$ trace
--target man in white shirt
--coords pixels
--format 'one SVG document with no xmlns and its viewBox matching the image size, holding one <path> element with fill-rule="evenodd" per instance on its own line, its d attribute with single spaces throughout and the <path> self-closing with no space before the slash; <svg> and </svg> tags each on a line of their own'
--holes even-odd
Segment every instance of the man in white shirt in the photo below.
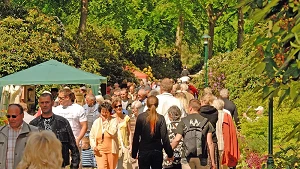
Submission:
<svg viewBox="0 0 300 169">
<path fill-rule="evenodd" d="M 67 119 L 69 122 L 75 137 L 77 146 L 79 146 L 79 143 L 84 136 L 87 130 L 87 119 L 86 114 L 83 107 L 77 104 L 72 102 L 74 95 L 71 90 L 66 88 L 59 91 L 59 95 L 58 96 L 60 104 L 60 105 L 54 108 L 53 111 L 54 113 L 63 117 Z"/>
<path fill-rule="evenodd" d="M 157 108 L 157 112 L 165 117 L 166 122 L 168 123 L 169 121 L 168 113 L 167 113 L 169 108 L 174 105 L 178 107 L 182 112 L 183 110 L 183 109 L 179 100 L 172 95 L 171 93 L 173 85 L 173 83 L 170 78 L 166 78 L 161 81 L 160 90 L 161 95 L 157 95 L 157 97 L 159 101 L 158 107 Z M 183 112 L 182 114 L 184 114 Z"/>
</svg>

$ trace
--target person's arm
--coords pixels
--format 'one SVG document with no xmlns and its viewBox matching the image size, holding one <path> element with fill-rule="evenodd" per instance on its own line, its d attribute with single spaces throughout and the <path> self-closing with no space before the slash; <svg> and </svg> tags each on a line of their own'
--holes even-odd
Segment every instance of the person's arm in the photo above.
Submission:
<svg viewBox="0 0 300 169">
<path fill-rule="evenodd" d="M 160 128 L 161 137 L 163 145 L 165 151 L 168 156 L 168 158 L 172 158 L 173 156 L 173 150 L 170 144 L 170 140 L 169 138 L 167 129 L 165 119 L 162 115 L 161 117 L 163 118 L 161 118 L 162 120 Z"/>
<path fill-rule="evenodd" d="M 236 106 L 233 112 L 233 114 L 234 120 L 236 125 L 239 126 L 240 124 L 238 114 Z"/>
<path fill-rule="evenodd" d="M 141 117 L 141 116 L 140 114 L 137 118 L 136 123 L 135 130 L 133 138 L 132 147 L 132 158 L 136 159 L 137 157 L 137 155 L 139 147 L 140 141 L 139 143 L 140 139 L 140 134 L 141 136 L 143 125 L 142 127 L 143 123 Z"/>
<path fill-rule="evenodd" d="M 107 132 L 109 135 L 113 136 L 117 133 L 118 129 L 118 123 L 116 119 L 117 118 L 112 118 L 108 123 L 108 124 L 107 128 L 105 132 Z"/>
<path fill-rule="evenodd" d="M 71 162 L 70 169 L 78 169 L 79 167 L 80 159 L 80 155 L 78 147 L 76 144 L 75 136 L 74 135 L 70 125 L 68 121 L 66 119 L 66 127 L 69 139 L 69 144 L 68 146 L 71 152 Z"/>
<path fill-rule="evenodd" d="M 84 136 L 86 132 L 88 127 L 86 114 L 84 109 L 82 106 L 80 109 L 79 120 L 81 127 L 80 133 L 79 134 L 77 138 L 76 139 L 76 143 L 78 147 L 80 141 Z"/>
<path fill-rule="evenodd" d="M 132 148 L 132 139 L 133 141 L 132 135 L 130 123 L 130 118 L 127 123 L 127 128 L 129 135 L 129 150 L 133 149 Z"/>
<path fill-rule="evenodd" d="M 243 117 L 245 118 L 250 122 L 252 122 L 252 119 L 249 117 L 248 117 L 246 113 L 243 113 Z"/>
<path fill-rule="evenodd" d="M 76 145 L 79 146 L 79 143 L 82 138 L 83 138 L 87 130 L 87 124 L 88 126 L 87 121 L 82 121 L 84 122 L 80 122 L 81 128 L 80 133 L 76 139 Z"/>
<path fill-rule="evenodd" d="M 209 150 L 209 152 L 211 160 L 212 165 L 212 169 L 216 169 L 215 161 L 214 152 L 214 146 L 212 138 L 212 133 L 207 133 L 207 143 Z"/>
<path fill-rule="evenodd" d="M 181 140 L 182 139 L 182 135 L 180 134 L 176 134 L 175 138 L 173 139 L 171 145 L 172 149 L 175 149 Z"/>
<path fill-rule="evenodd" d="M 98 120 L 100 119 L 96 119 L 93 124 L 91 128 L 91 130 L 89 134 L 90 145 L 92 150 L 94 150 L 96 146 L 96 133 L 97 129 L 96 128 L 98 127 L 97 123 L 98 125 Z"/>
</svg>

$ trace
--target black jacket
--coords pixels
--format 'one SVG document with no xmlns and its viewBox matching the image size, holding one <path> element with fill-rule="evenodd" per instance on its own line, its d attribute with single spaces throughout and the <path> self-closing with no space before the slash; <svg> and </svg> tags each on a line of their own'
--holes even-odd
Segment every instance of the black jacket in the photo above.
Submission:
<svg viewBox="0 0 300 169">
<path fill-rule="evenodd" d="M 216 124 L 218 120 L 218 110 L 214 107 L 210 105 L 203 105 L 205 106 L 201 106 L 200 111 L 200 115 L 201 115 L 206 118 L 207 118 L 214 128 L 215 130 L 216 128 Z M 216 132 L 214 132 L 212 133 L 213 141 L 214 143 L 218 143 L 217 142 Z"/>
<path fill-rule="evenodd" d="M 155 131 L 153 136 L 151 135 L 150 124 L 146 119 L 149 113 L 148 109 L 147 111 L 139 115 L 138 115 L 135 128 L 132 147 L 132 158 L 136 158 L 138 151 L 148 151 L 157 150 L 162 152 L 163 147 L 166 153 L 170 159 L 173 155 L 173 151 L 170 142 L 166 125 L 165 119 L 162 115 L 158 114 L 158 118 L 156 124 Z"/>
<path fill-rule="evenodd" d="M 67 119 L 58 115 L 53 114 L 52 119 L 50 122 L 51 130 L 55 133 L 57 138 L 61 141 L 62 145 L 62 151 L 63 163 L 62 167 L 64 167 L 70 164 L 70 155 L 69 150 L 71 150 L 71 163 L 70 168 L 73 169 L 78 169 L 79 167 L 80 159 L 80 155 L 71 127 Z M 39 130 L 44 130 L 45 128 L 41 115 L 30 122 L 30 124 L 39 128 Z"/>
<path fill-rule="evenodd" d="M 236 106 L 233 102 L 226 98 L 221 99 L 224 101 L 224 109 L 228 110 L 228 112 L 229 110 L 231 114 L 234 119 L 234 120 L 237 126 L 238 124 L 239 126 L 239 121 L 238 114 Z"/>
</svg>

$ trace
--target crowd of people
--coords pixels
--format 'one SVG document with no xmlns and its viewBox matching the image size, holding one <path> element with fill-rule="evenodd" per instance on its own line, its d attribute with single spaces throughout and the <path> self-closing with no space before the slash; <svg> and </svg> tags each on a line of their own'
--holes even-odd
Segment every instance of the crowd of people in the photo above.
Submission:
<svg viewBox="0 0 300 169">
<path fill-rule="evenodd" d="M 48 92 L 43 92 L 38 98 L 39 112 L 33 117 L 24 119 L 27 110 L 21 104 L 10 104 L 7 111 L 8 125 L 0 127 L 0 168 L 13 169 L 38 169 L 43 168 L 47 169 L 70 168 L 129 169 L 138 168 L 142 169 L 181 168 L 189 169 L 208 168 L 216 169 L 225 167 L 234 168 L 237 164 L 240 154 L 237 139 L 236 127 L 239 123 L 236 106 L 229 98 L 229 90 L 221 89 L 219 98 L 213 95 L 210 88 L 205 89 L 200 97 L 197 89 L 186 81 L 175 81 L 166 77 L 165 79 L 151 83 L 142 80 L 138 85 L 126 81 L 120 85 L 116 83 L 109 87 L 105 95 L 94 95 L 88 91 L 86 87 L 81 87 L 80 92 L 85 99 L 76 98 L 76 91 L 64 86 L 61 90 L 54 89 Z"/>
</svg>

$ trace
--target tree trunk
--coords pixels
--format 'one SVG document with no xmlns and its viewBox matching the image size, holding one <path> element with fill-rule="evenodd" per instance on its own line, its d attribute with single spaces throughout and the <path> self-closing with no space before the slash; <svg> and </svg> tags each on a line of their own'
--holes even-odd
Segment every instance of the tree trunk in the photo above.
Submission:
<svg viewBox="0 0 300 169">
<path fill-rule="evenodd" d="M 215 21 L 211 22 L 209 22 L 209 33 L 208 33 L 210 37 L 209 41 L 208 42 L 208 59 L 211 59 L 213 55 L 213 47 L 214 35 Z"/>
<path fill-rule="evenodd" d="M 81 12 L 80 21 L 77 33 L 77 35 L 81 36 L 80 35 L 85 31 L 86 27 L 88 12 L 88 0 L 81 0 Z"/>
<path fill-rule="evenodd" d="M 214 35 L 214 31 L 215 25 L 219 17 L 223 15 L 223 12 L 227 9 L 228 5 L 228 4 L 222 7 L 222 9 L 214 11 L 213 6 L 213 4 L 209 4 L 206 10 L 208 16 L 209 22 L 209 33 L 208 33 L 210 37 L 208 44 L 208 58 L 211 59 L 213 55 L 213 47 Z"/>
<path fill-rule="evenodd" d="M 176 41 L 175 43 L 176 49 L 180 56 L 181 58 L 182 46 L 182 42 L 184 31 L 183 32 L 184 21 L 183 16 L 184 15 L 180 14 L 178 20 L 178 22 L 176 34 Z"/>
<path fill-rule="evenodd" d="M 3 0 L 3 3 L 8 6 L 10 5 L 10 0 Z"/>
<path fill-rule="evenodd" d="M 242 6 L 241 8 L 238 8 L 238 29 L 237 44 L 237 48 L 241 48 L 243 43 L 244 37 L 244 18 L 242 10 Z"/>
<path fill-rule="evenodd" d="M 210 38 L 208 42 L 208 59 L 211 59 L 213 54 L 213 45 L 214 35 L 214 31 L 216 20 L 217 19 L 213 12 L 213 7 L 211 3 L 209 6 L 208 4 L 207 13 L 209 21 L 209 30 L 208 34 L 210 37 Z"/>
</svg>

